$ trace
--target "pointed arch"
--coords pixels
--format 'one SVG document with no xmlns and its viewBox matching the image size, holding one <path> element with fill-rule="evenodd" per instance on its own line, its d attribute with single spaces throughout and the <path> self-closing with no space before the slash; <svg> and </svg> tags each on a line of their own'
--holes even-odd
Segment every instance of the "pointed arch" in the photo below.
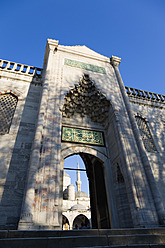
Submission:
<svg viewBox="0 0 165 248">
<path fill-rule="evenodd" d="M 62 224 L 63 230 L 69 230 L 70 228 L 70 224 L 68 219 L 63 213 L 62 215 Z"/>
<path fill-rule="evenodd" d="M 18 100 L 18 98 L 14 95 L 11 93 L 0 94 L 0 134 L 3 135 L 9 133 L 10 128 L 14 114 Z"/>
<path fill-rule="evenodd" d="M 64 159 L 72 155 L 77 154 L 83 153 L 87 153 L 91 155 L 95 156 L 104 163 L 106 162 L 108 158 L 107 155 L 101 152 L 97 149 L 96 148 L 85 145 L 85 146 L 80 145 L 76 144 L 77 145 L 72 145 L 64 148 L 64 149 L 61 150 L 61 158 Z"/>
<path fill-rule="evenodd" d="M 148 125 L 146 118 L 144 118 L 140 115 L 138 113 L 135 117 L 140 133 L 141 134 L 144 146 L 147 152 L 155 152 L 157 151 L 153 138 L 151 134 L 151 132 Z"/>
<path fill-rule="evenodd" d="M 85 229 L 90 228 L 90 222 L 88 218 L 85 213 L 81 214 L 80 214 L 75 217 L 73 221 L 73 229 Z"/>
<path fill-rule="evenodd" d="M 73 113 L 79 113 L 83 118 L 86 114 L 87 115 L 91 118 L 91 120 L 95 122 L 100 123 L 104 122 L 104 121 L 108 115 L 108 114 L 110 103 L 103 94 L 96 86 L 94 82 L 89 76 L 88 74 L 84 74 L 82 78 L 78 84 L 75 84 L 74 88 L 72 89 L 65 95 L 64 104 L 61 110 L 62 112 L 62 116 L 68 118 L 69 118 L 75 114 Z"/>
</svg>

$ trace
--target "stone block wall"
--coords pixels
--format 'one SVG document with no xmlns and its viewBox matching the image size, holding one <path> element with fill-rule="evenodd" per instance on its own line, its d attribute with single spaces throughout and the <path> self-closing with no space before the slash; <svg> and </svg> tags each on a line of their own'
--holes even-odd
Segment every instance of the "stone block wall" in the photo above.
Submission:
<svg viewBox="0 0 165 248">
<path fill-rule="evenodd" d="M 0 135 L 0 201 L 0 228 L 3 229 L 3 228 L 16 229 L 20 216 L 21 209 L 23 197 L 25 189 L 29 161 L 35 132 L 38 113 L 42 88 L 41 84 L 41 80 L 37 80 L 37 84 L 33 84 L 35 80 L 33 75 L 25 75 L 25 72 L 12 71 L 1 67 L 0 70 L 0 94 L 10 93 L 10 92 L 18 97 L 18 100 L 10 128 L 9 133 Z"/>
<path fill-rule="evenodd" d="M 137 97 L 130 96 L 129 98 L 131 105 L 133 111 L 135 115 L 139 114 L 142 118 L 146 119 L 148 127 L 149 127 L 153 141 L 156 147 L 156 151 L 154 152 L 147 152 L 147 155 L 149 160 L 152 167 L 152 171 L 157 183 L 159 191 L 160 191 L 162 199 L 165 205 L 165 150 L 165 118 L 164 114 L 165 108 L 165 103 L 164 101 L 147 99 L 142 99 L 142 97 L 137 98 Z M 162 100 L 163 98 L 165 96 L 162 96 Z"/>
<path fill-rule="evenodd" d="M 60 229 L 62 217 L 62 179 L 63 161 L 67 156 L 77 153 L 88 154 L 88 161 L 91 154 L 103 163 L 105 175 L 103 179 L 105 185 L 104 189 L 111 220 L 112 228 L 126 227 L 157 226 L 160 220 L 165 222 L 163 215 L 161 200 L 157 196 L 158 191 L 154 191 L 155 184 L 154 177 L 163 200 L 165 198 L 164 185 L 165 161 L 164 126 L 165 120 L 163 115 L 164 107 L 163 99 L 159 94 L 156 99 L 162 102 L 134 97 L 129 97 L 129 102 L 118 68 L 121 59 L 112 55 L 111 59 L 101 55 L 84 46 L 73 46 L 73 47 L 58 45 L 58 41 L 48 39 L 46 48 L 43 73 L 41 77 L 41 69 L 38 73 L 36 68 L 0 60 L 0 94 L 11 93 L 17 96 L 18 101 L 9 133 L 0 136 L 0 228 L 17 229 L 19 219 L 19 229 L 27 228 Z M 61 135 L 62 125 L 104 132 L 106 146 L 102 147 L 86 144 L 77 144 L 61 142 Z M 147 119 L 157 151 L 153 153 L 147 152 L 147 157 L 143 148 L 139 133 L 132 115 L 132 109 L 135 115 L 139 114 Z M 69 97 L 75 98 L 75 102 L 65 106 L 66 95 L 69 91 Z M 101 105 L 102 99 L 106 99 L 108 111 Z M 95 92 L 89 90 L 85 92 L 84 88 L 92 87 L 95 86 Z M 90 97 L 96 94 L 97 98 L 92 102 Z M 72 95 L 72 91 L 77 87 L 79 91 Z M 82 77 L 84 81 L 80 88 L 79 84 Z M 72 107 L 78 101 L 77 108 Z M 85 107 L 88 115 L 83 113 Z M 70 112 L 75 112 L 71 117 Z M 152 174 L 150 168 L 150 163 L 152 167 Z M 21 212 L 22 202 L 23 207 Z"/>
</svg>

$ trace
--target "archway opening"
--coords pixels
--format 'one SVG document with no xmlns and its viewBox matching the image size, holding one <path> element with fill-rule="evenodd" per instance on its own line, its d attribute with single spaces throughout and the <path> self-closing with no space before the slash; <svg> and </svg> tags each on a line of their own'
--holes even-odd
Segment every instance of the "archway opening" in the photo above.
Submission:
<svg viewBox="0 0 165 248">
<path fill-rule="evenodd" d="M 81 191 L 86 193 L 89 197 L 89 183 L 88 178 L 86 172 L 86 168 L 84 162 L 79 154 L 75 154 L 66 158 L 64 161 L 63 186 L 63 190 L 65 190 L 69 184 L 70 184 L 74 185 L 75 189 L 75 192 Z"/>
<path fill-rule="evenodd" d="M 107 194 L 105 182 L 105 177 L 104 164 L 101 160 L 94 156 L 90 154 L 84 153 L 80 153 L 80 155 L 85 163 L 87 174 L 89 181 L 90 196 L 91 208 L 91 214 L 92 228 L 106 229 L 111 228 L 110 219 L 110 213 L 108 205 L 107 196 Z"/>
<path fill-rule="evenodd" d="M 89 220 L 85 215 L 81 214 L 79 215 L 74 219 L 73 224 L 73 229 L 88 229 L 90 228 L 90 224 Z"/>
<path fill-rule="evenodd" d="M 62 214 L 68 217 L 68 218 L 71 224 L 72 223 L 75 218 L 81 214 L 84 214 L 87 218 L 91 219 L 90 201 L 89 192 L 89 184 L 87 176 L 86 171 L 85 165 L 82 159 L 79 155 L 74 155 L 65 159 L 63 174 L 63 203 Z M 71 225 L 70 229 L 76 228 L 75 226 Z M 77 227 L 78 230 L 81 226 L 81 222 Z"/>
<path fill-rule="evenodd" d="M 66 216 L 62 215 L 62 226 L 63 228 L 61 229 L 65 230 L 69 230 L 70 229 L 70 225 L 68 220 Z"/>
<path fill-rule="evenodd" d="M 100 159 L 93 155 L 81 152 L 77 154 L 82 158 L 82 159 L 85 165 L 84 169 L 85 168 L 89 183 L 90 200 L 91 212 L 91 217 L 92 227 L 93 229 L 97 228 L 102 229 L 111 228 L 110 219 L 110 212 L 108 204 L 106 187 L 105 183 L 105 179 L 104 164 Z M 70 186 L 70 195 L 67 191 L 67 193 L 71 198 L 74 194 L 71 194 L 71 192 L 73 193 L 74 187 L 75 186 L 71 187 Z M 73 208 L 71 208 L 75 210 L 77 209 Z M 64 168 L 66 168 L 65 166 L 64 164 Z M 71 199 L 69 200 L 73 200 L 73 198 Z M 76 203 L 79 204 L 79 202 Z"/>
</svg>

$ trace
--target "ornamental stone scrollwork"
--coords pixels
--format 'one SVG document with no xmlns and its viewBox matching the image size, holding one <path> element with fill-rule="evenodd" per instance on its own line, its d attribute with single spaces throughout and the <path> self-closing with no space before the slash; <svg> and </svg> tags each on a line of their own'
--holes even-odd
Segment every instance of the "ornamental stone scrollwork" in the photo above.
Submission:
<svg viewBox="0 0 165 248">
<path fill-rule="evenodd" d="M 108 114 L 110 103 L 106 98 L 96 86 L 93 80 L 90 79 L 88 74 L 84 74 L 78 85 L 77 85 L 66 94 L 63 107 L 61 110 L 62 112 L 62 116 L 68 118 L 72 117 L 75 113 L 79 113 L 83 118 L 86 115 L 90 117 L 92 121 L 102 124 L 104 122 L 108 115 Z"/>
</svg>

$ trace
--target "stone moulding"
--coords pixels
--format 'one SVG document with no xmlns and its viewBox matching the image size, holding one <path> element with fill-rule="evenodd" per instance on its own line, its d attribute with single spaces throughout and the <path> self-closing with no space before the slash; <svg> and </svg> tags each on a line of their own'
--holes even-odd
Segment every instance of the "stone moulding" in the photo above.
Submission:
<svg viewBox="0 0 165 248">
<path fill-rule="evenodd" d="M 17 91 L 19 90 L 13 89 L 14 90 L 11 89 L 9 90 L 0 91 L 0 95 L 9 94 L 11 94 L 17 97 L 18 101 L 22 101 L 22 96 L 20 92 Z"/>
<path fill-rule="evenodd" d="M 105 68 L 90 64 L 89 64 L 82 62 L 69 59 L 65 58 L 64 63 L 64 65 L 68 65 L 69 66 L 83 69 L 99 73 L 106 74 Z"/>
</svg>

